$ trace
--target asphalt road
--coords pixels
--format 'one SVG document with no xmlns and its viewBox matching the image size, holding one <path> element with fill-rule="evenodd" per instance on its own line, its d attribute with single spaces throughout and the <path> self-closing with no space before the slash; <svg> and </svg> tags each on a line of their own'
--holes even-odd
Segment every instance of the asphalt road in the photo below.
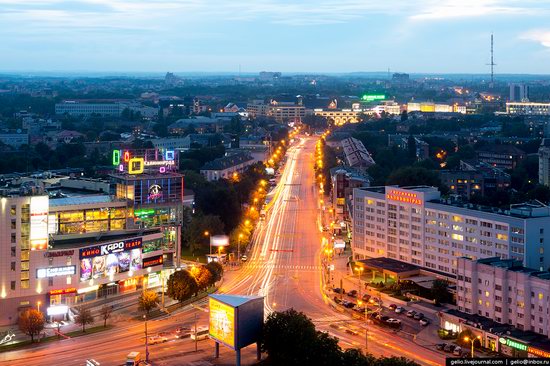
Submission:
<svg viewBox="0 0 550 366">
<path fill-rule="evenodd" d="M 265 296 L 265 313 L 292 308 L 304 312 L 315 322 L 319 329 L 324 330 L 339 338 L 342 347 L 365 347 L 365 328 L 363 320 L 356 320 L 331 308 L 321 290 L 322 286 L 320 253 L 322 236 L 319 219 L 319 203 L 313 169 L 315 138 L 308 137 L 297 140 L 288 150 L 286 162 L 275 188 L 275 196 L 269 207 L 265 221 L 261 223 L 255 233 L 255 243 L 247 254 L 249 259 L 239 271 L 228 271 L 219 292 L 224 293 Z M 13 365 L 84 365 L 87 358 L 92 358 L 104 365 L 122 365 L 127 354 L 132 351 L 140 351 L 144 354 L 143 321 L 127 321 L 111 330 L 87 336 L 40 345 L 34 348 L 0 354 L 0 364 Z M 166 317 L 148 322 L 149 333 L 167 332 L 170 342 L 150 346 L 151 358 L 155 365 L 183 365 L 205 360 L 204 364 L 232 364 L 232 352 L 222 349 L 222 359 L 213 360 L 213 343 L 210 339 L 198 343 L 199 352 L 195 352 L 195 343 L 189 339 L 175 340 L 172 332 L 179 326 L 194 326 L 196 315 L 198 326 L 207 324 L 207 313 L 193 308 L 185 308 Z M 370 325 L 368 333 L 368 351 L 378 356 L 405 356 L 425 365 L 444 365 L 444 356 L 434 351 L 422 347 L 394 332 Z M 252 346 L 243 350 L 243 364 L 253 362 L 256 349 Z M 207 308 L 206 299 L 197 305 Z"/>
</svg>

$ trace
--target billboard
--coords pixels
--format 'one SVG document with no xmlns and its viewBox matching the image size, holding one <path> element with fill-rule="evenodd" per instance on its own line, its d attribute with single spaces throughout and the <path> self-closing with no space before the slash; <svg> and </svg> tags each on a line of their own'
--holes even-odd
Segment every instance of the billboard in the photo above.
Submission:
<svg viewBox="0 0 550 366">
<path fill-rule="evenodd" d="M 235 308 L 225 304 L 211 297 L 209 299 L 209 335 L 216 340 L 226 345 L 231 348 L 235 349 Z"/>
<path fill-rule="evenodd" d="M 33 196 L 30 200 L 30 232 L 29 237 L 31 250 L 43 250 L 47 249 L 48 241 L 48 220 L 49 200 L 48 196 Z"/>
<path fill-rule="evenodd" d="M 141 252 L 142 242 L 142 238 L 128 240 L 80 249 L 80 281 L 84 281 L 111 276 L 117 273 L 121 273 L 138 270 L 142 268 Z"/>
<path fill-rule="evenodd" d="M 70 266 L 52 267 L 44 268 L 40 268 L 36 270 L 36 277 L 39 278 L 47 278 L 61 276 L 68 276 L 76 274 L 76 266 L 74 265 L 68 265 Z"/>
<path fill-rule="evenodd" d="M 163 255 L 161 254 L 162 255 L 158 255 L 146 258 L 143 259 L 143 263 L 142 267 L 145 268 L 157 266 L 163 264 Z"/>
<path fill-rule="evenodd" d="M 127 240 L 101 245 L 80 249 L 80 259 L 86 258 L 90 258 L 103 255 L 106 255 L 119 252 L 126 251 L 136 248 L 142 248 L 142 238 L 133 239 Z"/>
</svg>

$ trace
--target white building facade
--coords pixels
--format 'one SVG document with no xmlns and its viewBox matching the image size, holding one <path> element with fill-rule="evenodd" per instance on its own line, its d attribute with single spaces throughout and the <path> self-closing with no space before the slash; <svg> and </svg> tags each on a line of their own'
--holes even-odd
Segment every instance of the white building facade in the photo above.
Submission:
<svg viewBox="0 0 550 366">
<path fill-rule="evenodd" d="M 440 192 L 434 187 L 416 187 L 402 188 L 387 186 L 386 187 L 354 188 L 352 221 L 353 231 L 352 248 L 354 260 L 375 257 L 388 257 L 413 264 L 454 277 L 457 273 L 458 257 L 466 256 L 475 259 L 498 256 L 505 259 L 510 258 L 520 260 L 524 265 L 534 268 L 548 268 L 550 264 L 548 253 L 550 249 L 550 208 L 544 205 L 528 204 L 516 205 L 508 212 L 490 212 L 465 205 L 463 207 L 442 203 L 440 199 Z"/>
</svg>

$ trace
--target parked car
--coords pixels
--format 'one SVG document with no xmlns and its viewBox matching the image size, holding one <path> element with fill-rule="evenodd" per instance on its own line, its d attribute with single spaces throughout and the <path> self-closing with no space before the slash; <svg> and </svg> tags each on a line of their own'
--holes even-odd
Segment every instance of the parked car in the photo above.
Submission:
<svg viewBox="0 0 550 366">
<path fill-rule="evenodd" d="M 451 344 L 447 344 L 444 348 L 443 351 L 449 353 L 453 352 L 453 351 L 456 346 Z"/>
<path fill-rule="evenodd" d="M 352 329 L 349 329 L 349 328 L 344 331 L 347 333 L 353 335 L 357 335 L 360 334 L 356 331 Z"/>
<path fill-rule="evenodd" d="M 191 329 L 188 327 L 178 327 L 175 333 L 176 333 L 175 337 L 179 339 L 189 337 L 191 333 Z"/>
<path fill-rule="evenodd" d="M 361 314 L 364 314 L 365 312 L 365 307 L 362 307 L 358 306 L 353 309 L 353 310 Z"/>
<path fill-rule="evenodd" d="M 340 294 L 345 294 L 345 290 L 341 288 L 335 288 L 334 287 L 333 292 Z"/>
<path fill-rule="evenodd" d="M 393 318 L 388 318 L 390 319 L 386 320 L 386 323 L 392 325 L 397 325 L 397 326 L 401 324 L 401 321 L 397 319 Z"/>
<path fill-rule="evenodd" d="M 426 326 L 430 324 L 430 321 L 428 319 L 424 318 L 422 319 L 420 319 L 419 323 L 421 324 L 419 325 Z"/>
<path fill-rule="evenodd" d="M 387 316 L 378 315 L 377 318 L 380 321 L 384 323 L 389 319 L 391 319 Z"/>
<path fill-rule="evenodd" d="M 357 290 L 352 290 L 347 293 L 347 294 L 349 297 L 353 297 L 353 298 L 357 297 Z"/>
<path fill-rule="evenodd" d="M 167 342 L 168 340 L 169 339 L 165 336 L 157 335 L 152 335 L 154 336 L 149 336 L 148 341 L 148 342 L 150 345 Z"/>
<path fill-rule="evenodd" d="M 462 348 L 458 346 L 454 348 L 452 352 L 454 354 L 452 355 L 461 356 L 462 354 Z"/>
<path fill-rule="evenodd" d="M 399 306 L 397 306 L 394 311 L 396 312 L 394 313 L 400 314 L 404 312 L 406 310 L 403 307 Z"/>
<path fill-rule="evenodd" d="M 333 299 L 337 304 L 341 304 L 342 302 L 342 300 L 338 297 L 336 295 Z"/>
<path fill-rule="evenodd" d="M 414 319 L 419 320 L 424 318 L 424 314 L 422 313 L 417 313 L 413 315 Z"/>
<path fill-rule="evenodd" d="M 367 302 L 368 302 L 371 297 L 369 294 L 363 294 L 362 297 L 362 301 Z"/>
<path fill-rule="evenodd" d="M 368 317 L 373 319 L 377 318 L 379 314 L 377 313 L 379 312 L 370 312 L 369 314 L 368 312 Z"/>
<path fill-rule="evenodd" d="M 440 344 L 436 344 L 436 349 L 439 350 L 443 350 L 447 344 L 445 343 L 438 343 Z"/>
<path fill-rule="evenodd" d="M 353 302 L 352 302 L 344 300 L 342 303 L 343 306 L 350 309 L 354 308 L 357 305 Z"/>
<path fill-rule="evenodd" d="M 246 255 L 242 255 L 241 257 L 241 261 L 244 262 L 246 262 L 248 258 L 247 257 Z"/>
<path fill-rule="evenodd" d="M 407 317 L 411 317 L 411 318 L 415 316 L 416 312 L 417 311 L 411 310 L 409 310 L 406 314 Z"/>
<path fill-rule="evenodd" d="M 397 306 L 396 304 L 390 304 L 388 308 L 391 310 L 396 311 L 394 310 L 398 307 Z"/>
</svg>

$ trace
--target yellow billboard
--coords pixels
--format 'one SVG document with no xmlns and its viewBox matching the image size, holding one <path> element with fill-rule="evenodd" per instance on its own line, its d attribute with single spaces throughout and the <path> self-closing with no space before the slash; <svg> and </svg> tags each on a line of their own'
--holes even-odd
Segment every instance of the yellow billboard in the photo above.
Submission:
<svg viewBox="0 0 550 366">
<path fill-rule="evenodd" d="M 225 304 L 211 297 L 209 299 L 209 335 L 216 340 L 225 344 L 230 347 L 235 348 L 235 308 Z"/>
</svg>

